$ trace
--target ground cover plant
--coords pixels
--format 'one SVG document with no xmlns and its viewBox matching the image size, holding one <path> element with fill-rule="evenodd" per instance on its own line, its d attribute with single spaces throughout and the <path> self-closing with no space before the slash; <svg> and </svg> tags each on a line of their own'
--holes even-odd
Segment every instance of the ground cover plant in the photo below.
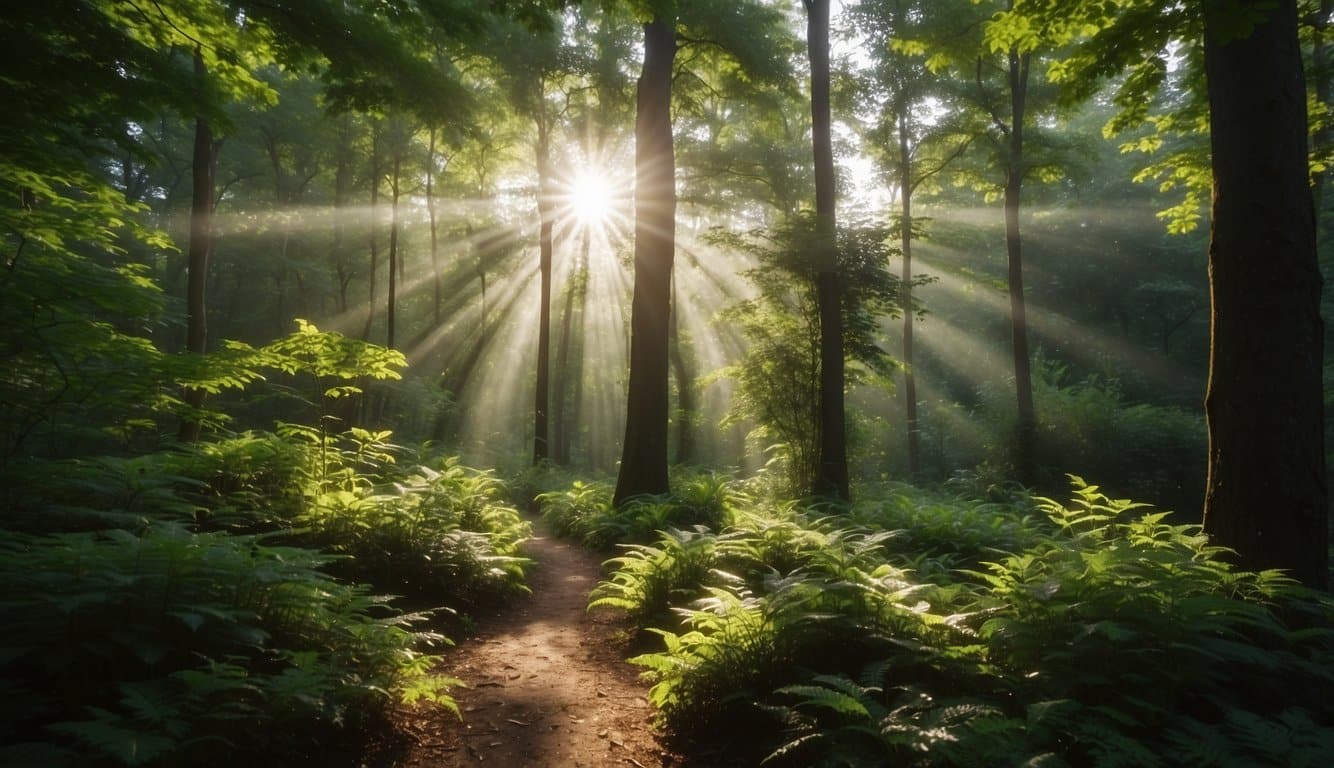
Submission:
<svg viewBox="0 0 1334 768">
<path fill-rule="evenodd" d="M 453 709 L 447 690 L 455 682 L 437 668 L 449 639 L 431 627 L 441 626 L 439 613 L 472 610 L 522 589 L 524 560 L 516 550 L 529 531 L 493 476 L 444 457 L 427 466 L 399 467 L 387 435 L 353 431 L 322 447 L 292 436 L 310 433 L 288 429 L 277 435 L 250 434 L 158 455 L 59 462 L 46 467 L 49 498 L 64 500 L 38 532 L 7 531 L 0 559 L 0 611 L 10 636 L 2 662 L 8 689 L 4 760 L 56 765 L 108 761 L 132 765 L 174 765 L 240 750 L 267 749 L 279 755 L 295 746 L 283 735 L 319 727 L 353 726 L 393 702 L 427 702 Z M 396 606 L 390 595 L 410 593 L 424 610 L 409 613 Z M 78 531 L 55 531 L 75 519 Z"/>
<path fill-rule="evenodd" d="M 332 559 L 313 550 L 279 545 L 260 537 L 190 532 L 179 526 L 159 523 L 137 534 L 116 528 L 99 533 L 6 536 L 0 561 L 0 613 L 9 634 L 3 665 L 6 690 L 3 762 L 16 765 L 183 764 L 203 759 L 210 763 L 238 748 L 284 750 L 285 729 L 309 730 L 314 723 L 354 720 L 390 700 L 430 700 L 448 707 L 450 679 L 431 669 L 445 638 L 425 628 L 425 615 L 404 614 L 365 586 L 339 582 L 321 570 Z"/>
<path fill-rule="evenodd" d="M 49 496 L 65 500 L 39 533 L 8 532 L 1 564 L 5 623 L 13 634 L 3 664 L 18 703 L 6 741 L 18 743 L 8 755 L 76 762 L 96 755 L 130 764 L 170 764 L 232 743 L 252 748 L 255 734 L 282 733 L 273 723 L 351 722 L 393 701 L 428 700 L 450 708 L 449 679 L 434 670 L 448 639 L 427 627 L 432 610 L 404 614 L 387 596 L 411 591 L 416 603 L 449 612 L 470 610 L 523 588 L 523 560 L 515 551 L 528 532 L 495 477 L 445 457 L 431 466 L 396 467 L 388 445 L 361 432 L 325 452 L 291 437 L 250 435 L 132 460 L 85 460 L 48 466 Z M 82 522 L 79 533 L 50 530 L 71 518 Z"/>
<path fill-rule="evenodd" d="M 547 491 L 535 497 L 544 518 L 556 533 L 574 538 L 595 549 L 608 550 L 621 543 L 647 543 L 661 530 L 699 526 L 717 531 L 727 524 L 733 511 L 744 502 L 745 494 L 724 472 L 687 471 L 678 473 L 669 494 L 636 497 L 619 507 L 612 506 L 612 488 L 605 483 L 574 480 L 568 488 Z"/>
<path fill-rule="evenodd" d="M 733 746 L 743 758 L 778 765 L 1171 765 L 1318 764 L 1334 745 L 1334 711 L 1321 692 L 1334 676 L 1334 603 L 1274 572 L 1241 572 L 1192 525 L 1174 524 L 1168 514 L 1107 496 L 1076 479 L 1071 502 L 1040 499 L 1011 505 L 925 498 L 908 505 L 902 488 L 846 517 L 820 517 L 796 510 L 744 516 L 726 533 L 666 531 L 653 546 L 636 546 L 609 563 L 614 569 L 595 594 L 593 604 L 625 606 L 663 640 L 660 649 L 634 658 L 655 682 L 652 695 L 666 723 L 691 738 L 746 733 Z M 906 529 L 881 526 L 904 521 L 905 514 L 928 524 Z"/>
</svg>

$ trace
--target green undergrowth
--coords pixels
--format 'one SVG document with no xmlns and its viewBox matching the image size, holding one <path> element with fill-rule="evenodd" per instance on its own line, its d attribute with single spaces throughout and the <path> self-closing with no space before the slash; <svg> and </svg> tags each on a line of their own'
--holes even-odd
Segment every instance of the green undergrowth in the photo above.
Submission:
<svg viewBox="0 0 1334 768">
<path fill-rule="evenodd" d="M 642 543 L 652 541 L 659 531 L 698 526 L 717 531 L 730 523 L 734 511 L 747 502 L 748 498 L 728 475 L 714 472 L 690 471 L 674 476 L 671 492 L 663 495 L 634 497 L 618 508 L 611 506 L 613 489 L 608 483 L 575 481 L 567 488 L 540 493 L 536 498 L 545 520 L 558 535 L 576 539 L 594 549 L 609 550 L 622 543 Z"/>
<path fill-rule="evenodd" d="M 165 523 L 137 533 L 114 529 L 99 533 L 7 536 L 0 546 L 0 620 L 5 628 L 3 719 L 0 765 L 180 765 L 203 759 L 209 764 L 236 746 L 282 748 L 282 733 L 318 722 L 338 723 L 389 700 L 429 700 L 454 708 L 445 690 L 456 681 L 433 673 L 430 650 L 441 647 L 444 637 L 422 629 L 425 616 L 400 613 L 364 586 L 338 582 L 320 570 L 330 558 L 308 549 L 273 545 L 258 537 L 188 531 Z"/>
<path fill-rule="evenodd" d="M 348 731 L 394 702 L 433 704 L 458 712 L 447 690 L 457 682 L 438 672 L 439 653 L 450 643 L 440 629 L 459 626 L 460 614 L 522 590 L 526 561 L 517 551 L 530 532 L 496 476 L 426 452 L 414 455 L 390 442 L 391 434 L 358 429 L 332 434 L 304 426 L 281 425 L 275 433 L 251 433 L 142 456 L 29 462 L 9 467 L 0 559 L 0 672 L 4 693 L 0 765 L 172 765 L 227 763 L 235 754 L 263 752 L 281 764 L 303 734 Z M 393 596 L 410 597 L 411 610 Z"/>
<path fill-rule="evenodd" d="M 727 527 L 667 528 L 652 542 L 627 545 L 590 603 L 625 608 L 648 631 L 662 638 L 658 649 L 632 659 L 654 683 L 651 697 L 665 721 L 679 736 L 723 742 L 740 760 L 782 766 L 830 765 L 1034 766 L 1321 765 L 1334 750 L 1334 703 L 1324 693 L 1334 681 L 1334 605 L 1327 595 L 1308 592 L 1277 572 L 1237 571 L 1195 526 L 1174 524 L 1169 514 L 1107 496 L 1076 478 L 1071 501 L 981 502 L 896 485 L 876 489 L 845 514 L 828 515 L 790 505 L 752 504 L 735 510 Z"/>
</svg>

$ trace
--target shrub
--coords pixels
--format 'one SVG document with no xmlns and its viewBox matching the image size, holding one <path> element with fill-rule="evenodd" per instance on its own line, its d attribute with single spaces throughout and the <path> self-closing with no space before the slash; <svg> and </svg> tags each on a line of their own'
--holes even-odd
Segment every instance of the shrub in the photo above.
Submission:
<svg viewBox="0 0 1334 768">
<path fill-rule="evenodd" d="M 621 543 L 649 543 L 660 533 L 672 528 L 687 528 L 701 525 L 716 531 L 727 525 L 735 508 L 747 498 L 728 476 L 719 473 L 697 472 L 677 478 L 673 492 L 665 495 L 633 497 L 619 508 L 612 507 L 612 489 L 608 484 L 576 481 L 566 491 L 551 491 L 537 496 L 547 521 L 558 535 L 577 538 L 594 549 L 607 550 Z"/>
<path fill-rule="evenodd" d="M 624 609 L 632 616 L 642 621 L 659 616 L 674 602 L 683 602 L 698 596 L 708 580 L 716 560 L 716 539 L 710 532 L 702 526 L 690 531 L 670 530 L 661 532 L 656 546 L 636 544 L 626 545 L 626 554 L 609 560 L 603 565 L 614 569 L 609 579 L 602 582 L 591 592 L 589 607 L 605 606 Z"/>
<path fill-rule="evenodd" d="M 178 526 L 156 525 L 140 536 L 122 531 L 34 536 L 8 534 L 0 544 L 0 619 L 8 634 L 2 666 L 6 683 L 0 762 L 7 764 L 80 765 L 108 759 L 128 765 L 180 762 L 228 750 L 240 738 L 249 742 L 317 721 L 332 723 L 389 701 L 427 699 L 454 708 L 445 691 L 454 681 L 430 673 L 433 658 L 421 650 L 445 642 L 439 635 L 414 629 L 423 616 L 401 614 L 364 587 L 340 584 L 319 571 L 329 558 L 304 549 L 275 546 L 257 537 L 188 533 Z"/>
<path fill-rule="evenodd" d="M 772 757 L 804 763 L 837 764 L 842 755 L 871 753 L 888 763 L 917 759 L 929 765 L 1036 764 L 1053 765 L 1318 765 L 1334 746 L 1334 707 L 1320 692 L 1334 680 L 1334 602 L 1303 591 L 1276 572 L 1247 573 L 1235 570 L 1195 526 L 1170 524 L 1166 513 L 1145 511 L 1143 505 L 1111 499 L 1076 479 L 1074 500 L 1067 506 L 1045 498 L 1039 505 L 1056 529 L 1024 550 L 1000 558 L 975 573 L 968 609 L 947 618 L 946 644 L 903 645 L 880 664 L 880 672 L 858 683 L 824 678 L 779 692 L 790 697 L 781 711 L 792 736 Z M 928 657 L 944 678 L 904 676 L 913 655 Z M 940 659 L 970 662 L 942 666 Z M 965 676 L 969 666 L 985 674 Z"/>
<path fill-rule="evenodd" d="M 612 562 L 618 567 L 599 590 L 627 607 L 671 605 L 680 621 L 663 621 L 665 610 L 637 610 L 641 620 L 656 620 L 663 648 L 633 659 L 650 670 L 653 699 L 676 732 L 691 736 L 745 731 L 753 744 L 765 744 L 772 763 L 791 765 L 1318 765 L 1334 749 L 1334 705 L 1322 694 L 1334 680 L 1334 600 L 1305 591 L 1277 572 L 1239 572 L 1195 525 L 1173 523 L 1168 514 L 1107 495 L 1075 478 L 1072 502 L 1037 499 L 1031 515 L 1018 505 L 944 499 L 901 492 L 854 510 L 851 516 L 818 518 L 790 509 L 781 516 L 740 513 L 737 527 L 717 536 L 699 530 L 686 541 L 635 550 Z M 707 553 L 693 569 L 682 568 L 687 551 Z M 770 712 L 769 733 L 756 717 Z"/>
<path fill-rule="evenodd" d="M 348 558 L 338 564 L 339 572 L 355 579 L 368 580 L 382 589 L 449 602 L 469 607 L 523 588 L 523 572 L 528 560 L 518 555 L 519 544 L 528 537 L 529 527 L 516 510 L 504 502 L 505 488 L 491 473 L 465 468 L 455 457 L 444 460 L 439 471 L 421 465 L 387 488 L 333 489 L 315 496 L 294 522 L 305 530 L 298 538 Z"/>
</svg>

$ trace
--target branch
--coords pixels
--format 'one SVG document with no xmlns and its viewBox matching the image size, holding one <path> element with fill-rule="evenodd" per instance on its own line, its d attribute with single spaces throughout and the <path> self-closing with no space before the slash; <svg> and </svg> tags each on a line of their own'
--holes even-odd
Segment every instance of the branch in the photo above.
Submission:
<svg viewBox="0 0 1334 768">
<path fill-rule="evenodd" d="M 909 191 L 915 191 L 917 187 L 931 177 L 941 172 L 950 164 L 961 156 L 971 144 L 975 137 L 969 135 L 959 146 L 939 163 L 936 167 L 921 175 L 909 184 Z"/>
</svg>

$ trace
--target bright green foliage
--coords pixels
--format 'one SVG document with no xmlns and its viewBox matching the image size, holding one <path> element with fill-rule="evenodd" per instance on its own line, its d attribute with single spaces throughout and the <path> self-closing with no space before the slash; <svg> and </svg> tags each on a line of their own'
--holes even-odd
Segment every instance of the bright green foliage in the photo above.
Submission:
<svg viewBox="0 0 1334 768">
<path fill-rule="evenodd" d="M 118 242 L 135 229 L 127 222 L 132 213 L 114 190 L 79 172 L 57 177 L 37 175 L 0 158 L 0 185 L 19 192 L 22 200 L 0 204 L 0 227 L 4 237 L 4 271 L 0 278 L 0 319 L 3 371 L 0 375 L 0 461 L 29 452 L 60 454 L 65 441 L 84 441 L 114 445 L 135 432 L 150 417 L 160 391 L 162 354 L 144 338 L 145 326 L 161 313 L 162 297 L 142 267 L 126 262 Z M 97 258 L 87 256 L 88 248 L 103 249 Z M 106 412 L 117 412 L 117 420 L 106 419 Z"/>
<path fill-rule="evenodd" d="M 582 538 L 595 526 L 594 521 L 608 514 L 611 507 L 612 488 L 604 482 L 585 482 L 576 479 L 567 490 L 542 493 L 536 497 L 543 511 L 544 520 L 561 536 Z"/>
<path fill-rule="evenodd" d="M 860 504 L 850 520 L 745 513 L 725 535 L 674 535 L 612 561 L 618 568 L 599 589 L 602 603 L 629 607 L 642 620 L 663 616 L 662 600 L 675 606 L 686 627 L 659 623 L 664 648 L 636 658 L 656 682 L 651 696 L 673 727 L 698 735 L 744 723 L 750 740 L 767 740 L 772 765 L 1317 765 L 1334 742 L 1334 711 L 1321 693 L 1334 679 L 1334 605 L 1274 572 L 1240 573 L 1194 526 L 1169 523 L 1166 514 L 1107 496 L 1076 478 L 1072 502 L 982 503 L 926 498 L 916 511 L 908 491 L 890 488 L 885 500 Z M 766 711 L 788 734 L 763 736 Z M 916 573 L 896 567 L 915 552 Z"/>
<path fill-rule="evenodd" d="M 436 599 L 446 595 L 453 604 L 465 608 L 525 588 L 522 583 L 524 567 L 529 561 L 517 554 L 518 545 L 529 536 L 529 526 L 513 507 L 504 502 L 505 488 L 492 474 L 463 467 L 456 458 L 448 458 L 435 469 L 422 465 L 384 486 L 333 485 L 307 499 L 306 507 L 293 521 L 303 533 L 300 539 L 350 558 L 337 564 L 337 572 L 355 579 L 369 581 L 381 589 Z"/>
<path fill-rule="evenodd" d="M 87 764 L 93 757 L 128 764 L 183 764 L 204 750 L 265 748 L 280 756 L 307 732 L 356 722 L 392 700 L 454 706 L 444 691 L 455 682 L 434 672 L 436 657 L 422 654 L 446 639 L 415 628 L 433 612 L 403 616 L 376 590 L 412 594 L 449 612 L 521 590 L 524 560 L 516 552 L 529 528 L 503 500 L 506 490 L 491 474 L 462 467 L 455 458 L 400 467 L 388 432 L 356 428 L 332 437 L 312 427 L 284 425 L 279 435 L 253 433 L 133 458 L 100 457 L 22 463 L 22 484 L 7 486 L 7 525 L 45 534 L 6 532 L 0 559 L 0 618 L 14 633 L 0 662 L 12 692 L 3 764 Z"/>
<path fill-rule="evenodd" d="M 353 713 L 352 708 L 393 698 L 431 700 L 453 708 L 444 690 L 455 682 L 429 672 L 433 659 L 415 649 L 444 641 L 441 636 L 413 629 L 424 617 L 399 613 L 363 587 L 340 584 L 319 571 L 330 559 L 309 550 L 275 546 L 258 537 L 190 533 L 176 526 L 159 525 L 140 535 L 120 531 L 35 537 L 8 533 L 0 547 L 0 615 L 6 628 L 4 730 L 0 762 L 17 765 L 38 754 L 42 765 L 82 765 L 107 760 L 126 765 L 152 764 L 225 750 L 240 736 L 249 741 L 318 719 L 332 721 Z"/>
<path fill-rule="evenodd" d="M 334 398 L 361 393 L 358 388 L 350 386 L 334 386 L 333 382 L 369 378 L 380 380 L 401 378 L 397 370 L 406 366 L 406 359 L 401 352 L 355 339 L 350 339 L 336 332 L 322 332 L 311 323 L 298 318 L 296 331 L 287 337 L 263 347 L 263 362 L 290 375 L 306 374 L 314 377 L 319 386 L 319 396 Z"/>
<path fill-rule="evenodd" d="M 707 581 L 716 562 L 716 540 L 706 528 L 700 527 L 693 530 L 670 529 L 660 533 L 656 545 L 625 544 L 626 554 L 609 560 L 603 565 L 615 569 L 609 579 L 603 582 L 591 593 L 589 608 L 604 606 L 623 609 L 642 621 L 659 616 L 674 602 L 687 602 L 700 594 L 701 586 Z"/>
<path fill-rule="evenodd" d="M 725 474 L 703 471 L 676 477 L 670 494 L 632 498 L 618 510 L 611 505 L 611 489 L 604 484 L 575 481 L 568 490 L 544 493 L 537 497 L 547 521 L 559 535 L 577 538 L 594 549 L 607 550 L 620 543 L 650 543 L 663 530 L 701 526 L 717 532 L 727 525 L 734 510 L 746 501 L 746 497 Z"/>
<path fill-rule="evenodd" d="M 802 679 L 808 670 L 836 659 L 843 662 L 866 658 L 862 634 L 894 633 L 906 621 L 916 625 L 926 622 L 919 614 L 923 588 L 903 580 L 904 573 L 885 564 L 869 571 L 854 566 L 843 566 L 837 574 L 821 568 L 762 576 L 758 590 L 746 586 L 740 579 L 723 575 L 724 585 L 705 587 L 706 596 L 679 610 L 688 631 L 653 629 L 664 638 L 664 651 L 637 656 L 631 661 L 647 668 L 656 682 L 649 696 L 676 728 L 692 729 L 726 714 L 745 717 L 747 702 L 765 700 L 768 692 Z"/>
<path fill-rule="evenodd" d="M 468 608 L 521 590 L 526 559 L 518 555 L 518 547 L 531 531 L 507 499 L 506 486 L 492 473 L 463 466 L 455 456 L 402 466 L 395 460 L 404 450 L 388 441 L 392 433 L 354 428 L 337 435 L 323 435 L 315 428 L 281 424 L 278 437 L 249 435 L 198 447 L 172 460 L 188 478 L 176 478 L 197 501 L 207 504 L 199 519 L 206 525 L 244 531 L 290 530 L 283 535 L 303 545 L 344 556 L 329 566 L 341 576 L 372 583 L 377 589 L 444 602 L 451 608 Z"/>
</svg>

